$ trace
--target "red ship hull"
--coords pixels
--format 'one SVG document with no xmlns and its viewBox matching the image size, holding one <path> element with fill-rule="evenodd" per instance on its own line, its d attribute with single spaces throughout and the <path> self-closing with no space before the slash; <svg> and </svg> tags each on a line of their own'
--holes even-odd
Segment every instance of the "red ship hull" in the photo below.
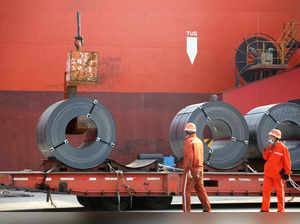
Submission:
<svg viewBox="0 0 300 224">
<path fill-rule="evenodd" d="M 285 21 L 299 16 L 300 4 L 298 0 L 279 1 L 275 3 L 271 0 L 255 0 L 248 2 L 234 0 L 226 1 L 204 1 L 194 0 L 175 2 L 170 0 L 160 1 L 156 0 L 148 1 L 133 0 L 123 1 L 90 0 L 86 1 L 56 0 L 49 2 L 35 0 L 23 1 L 12 0 L 3 2 L 0 9 L 1 82 L 0 83 L 1 151 L 0 170 L 37 169 L 41 162 L 42 156 L 37 147 L 35 136 L 36 127 L 39 117 L 48 106 L 63 98 L 64 76 L 67 52 L 74 49 L 73 40 L 76 33 L 76 11 L 80 10 L 82 19 L 82 34 L 84 38 L 84 50 L 98 51 L 100 55 L 100 71 L 98 84 L 79 87 L 79 94 L 96 98 L 110 110 L 116 122 L 118 135 L 116 150 L 110 156 L 124 163 L 136 158 L 137 153 L 162 153 L 166 155 L 172 154 L 168 141 L 169 126 L 174 115 L 185 106 L 208 100 L 209 95 L 233 88 L 235 84 L 231 61 L 232 52 L 246 36 L 256 33 L 264 32 L 276 38 L 280 36 L 282 25 Z M 187 53 L 187 41 L 188 31 L 197 33 L 197 54 L 192 65 Z M 291 62 L 290 66 L 299 63 L 299 51 Z"/>
</svg>

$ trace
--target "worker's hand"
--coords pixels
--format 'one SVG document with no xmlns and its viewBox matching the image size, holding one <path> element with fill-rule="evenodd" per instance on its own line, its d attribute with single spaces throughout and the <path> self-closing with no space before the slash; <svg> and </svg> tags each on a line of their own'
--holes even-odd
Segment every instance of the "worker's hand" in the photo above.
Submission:
<svg viewBox="0 0 300 224">
<path fill-rule="evenodd" d="M 191 173 L 191 171 L 190 169 L 187 173 L 188 178 L 190 179 L 194 178 L 193 177 Z"/>
<path fill-rule="evenodd" d="M 199 170 L 197 171 L 196 172 L 196 178 L 199 179 L 203 177 L 203 172 Z"/>
<path fill-rule="evenodd" d="M 290 175 L 289 174 L 285 174 L 285 173 L 284 169 L 281 169 L 280 174 L 282 178 L 282 179 L 286 181 L 290 179 Z"/>
<path fill-rule="evenodd" d="M 284 174 L 282 178 L 284 179 L 282 180 L 288 181 L 290 179 L 290 175 L 288 174 Z"/>
<path fill-rule="evenodd" d="M 272 145 L 270 142 L 266 142 L 265 150 L 271 149 L 269 148 L 273 146 Z"/>
<path fill-rule="evenodd" d="M 267 149 L 272 146 L 272 145 L 277 143 L 275 140 L 275 143 L 272 139 L 268 139 L 266 143 L 266 147 Z"/>
</svg>

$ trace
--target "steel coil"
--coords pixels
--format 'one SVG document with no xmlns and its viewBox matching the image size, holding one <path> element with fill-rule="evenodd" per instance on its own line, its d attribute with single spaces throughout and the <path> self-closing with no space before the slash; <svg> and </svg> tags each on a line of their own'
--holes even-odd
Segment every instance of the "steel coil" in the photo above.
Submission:
<svg viewBox="0 0 300 224">
<path fill-rule="evenodd" d="M 47 158 L 55 158 L 66 165 L 78 169 L 85 169 L 94 167 L 102 163 L 108 156 L 112 150 L 116 140 L 116 127 L 112 116 L 107 108 L 96 100 L 82 97 L 76 97 L 61 101 L 60 101 L 47 108 L 41 116 L 37 128 L 37 140 L 41 153 Z M 66 134 L 67 127 L 70 122 L 77 118 L 86 118 L 81 120 L 85 121 L 91 128 L 87 130 L 86 138 L 81 146 L 75 148 L 68 140 Z M 95 138 L 91 138 L 94 134 Z"/>
<path fill-rule="evenodd" d="M 275 104 L 258 107 L 253 109 L 246 114 L 245 118 L 249 128 L 250 137 L 249 138 L 249 149 L 248 156 L 253 158 L 259 156 L 263 153 L 266 142 L 268 137 L 268 133 L 274 128 L 278 128 L 282 133 L 282 140 L 284 144 L 288 147 L 290 153 L 292 164 L 292 170 L 300 169 L 300 105 L 293 103 L 282 103 L 280 104 Z"/>
<path fill-rule="evenodd" d="M 217 169 L 229 169 L 238 165 L 243 162 L 244 156 L 247 150 L 248 138 L 249 137 L 247 124 L 242 115 L 238 110 L 228 103 L 219 101 L 215 102 L 206 102 L 199 104 L 191 105 L 184 108 L 178 112 L 172 121 L 169 132 L 169 139 L 172 150 L 176 157 L 180 160 L 183 156 L 183 147 L 185 135 L 184 130 L 185 125 L 189 122 L 195 123 L 197 127 L 197 136 L 204 141 L 204 161 L 210 166 Z"/>
</svg>

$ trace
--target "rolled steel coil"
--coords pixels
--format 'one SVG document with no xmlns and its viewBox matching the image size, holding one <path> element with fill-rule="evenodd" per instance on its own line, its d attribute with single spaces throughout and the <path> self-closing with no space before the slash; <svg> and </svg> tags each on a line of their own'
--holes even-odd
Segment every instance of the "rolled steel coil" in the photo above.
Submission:
<svg viewBox="0 0 300 224">
<path fill-rule="evenodd" d="M 66 165 L 78 169 L 85 169 L 94 167 L 102 163 L 107 158 L 115 144 L 116 138 L 116 127 L 112 116 L 107 108 L 96 100 L 82 97 L 76 97 L 57 102 L 47 108 L 41 116 L 37 128 L 37 140 L 41 153 L 47 158 L 55 158 Z M 92 142 L 85 141 L 79 148 L 72 146 L 69 142 L 66 136 L 66 130 L 69 123 L 74 119 L 80 117 L 84 117 L 93 123 L 93 128 L 87 134 L 88 137 L 96 133 L 97 135 Z"/>
<path fill-rule="evenodd" d="M 169 131 L 169 139 L 172 150 L 178 160 L 183 157 L 183 147 L 185 135 L 184 130 L 185 125 L 189 122 L 195 123 L 197 127 L 197 136 L 204 141 L 204 159 L 205 163 L 214 168 L 219 169 L 229 169 L 238 165 L 243 162 L 244 156 L 247 150 L 249 133 L 248 132 L 248 128 L 243 116 L 238 110 L 231 105 L 227 103 L 219 101 L 214 102 L 205 102 L 188 106 L 179 111 L 173 119 Z"/>
<path fill-rule="evenodd" d="M 268 137 L 268 133 L 274 128 L 281 130 L 282 134 L 282 139 L 283 143 L 287 146 L 289 150 L 292 163 L 292 169 L 296 170 L 300 169 L 300 105 L 293 103 L 283 103 L 279 104 L 275 104 L 262 106 L 255 108 L 250 111 L 245 115 L 245 119 L 248 125 L 250 134 L 249 141 L 249 157 L 254 157 L 263 155 L 264 148 Z M 254 152 L 260 152 L 258 154 Z"/>
</svg>

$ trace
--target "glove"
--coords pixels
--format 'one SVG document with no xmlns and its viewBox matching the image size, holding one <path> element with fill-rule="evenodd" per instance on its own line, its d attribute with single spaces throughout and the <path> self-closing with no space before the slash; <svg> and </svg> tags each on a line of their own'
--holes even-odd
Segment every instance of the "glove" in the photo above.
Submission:
<svg viewBox="0 0 300 224">
<path fill-rule="evenodd" d="M 290 175 L 289 174 L 285 174 L 285 173 L 284 169 L 281 169 L 280 174 L 282 178 L 282 179 L 286 181 L 290 179 Z"/>
<path fill-rule="evenodd" d="M 290 175 L 288 174 L 284 176 L 284 180 L 286 181 L 290 180 Z"/>
<path fill-rule="evenodd" d="M 286 181 L 289 180 L 290 176 L 291 175 L 285 174 L 287 175 L 284 175 L 283 179 Z"/>
<path fill-rule="evenodd" d="M 198 171 L 195 173 L 195 177 L 198 179 L 202 178 L 203 176 L 203 172 L 202 171 Z"/>
</svg>

